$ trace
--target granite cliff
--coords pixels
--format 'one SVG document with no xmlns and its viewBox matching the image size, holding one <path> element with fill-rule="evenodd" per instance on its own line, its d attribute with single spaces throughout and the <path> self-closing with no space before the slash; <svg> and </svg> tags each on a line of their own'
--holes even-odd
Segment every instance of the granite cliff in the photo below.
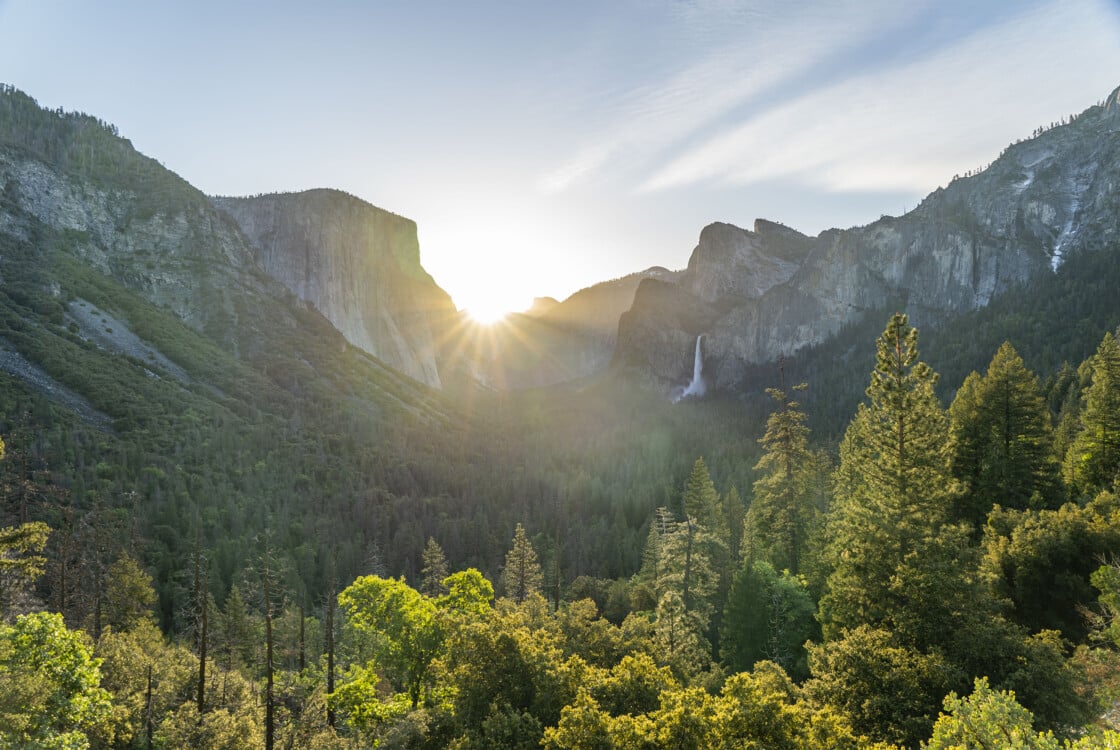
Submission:
<svg viewBox="0 0 1120 750">
<path fill-rule="evenodd" d="M 0 88 L 0 237 L 66 252 L 163 308 L 236 353 L 251 357 L 262 346 L 259 338 L 246 334 L 255 326 L 297 327 L 308 308 L 322 315 L 352 344 L 425 385 L 440 387 L 439 348 L 458 319 L 453 303 L 421 266 L 415 224 L 339 191 L 321 190 L 238 199 L 208 197 L 156 161 L 140 153 L 110 125 L 87 115 L 44 110 L 30 97 L 10 87 Z"/>
<path fill-rule="evenodd" d="M 452 300 L 421 266 L 416 224 L 412 221 L 380 209 L 343 192 L 332 190 L 312 190 L 293 194 L 274 194 L 248 198 L 212 198 L 214 205 L 231 217 L 247 238 L 262 269 L 303 300 L 313 305 L 353 344 L 417 380 L 433 387 L 441 387 L 440 350 L 459 317 Z"/>
<path fill-rule="evenodd" d="M 885 217 L 866 226 L 843 230 L 831 229 L 811 238 L 774 222 L 758 220 L 751 232 L 724 223 L 706 226 L 684 272 L 674 284 L 650 279 L 639 285 L 632 308 L 621 318 L 615 362 L 665 386 L 685 382 L 691 372 L 694 341 L 703 333 L 705 373 L 709 382 L 724 390 L 742 387 L 747 365 L 770 361 L 823 341 L 868 313 L 903 308 L 917 325 L 936 324 L 956 314 L 980 308 L 1039 273 L 1053 273 L 1070 254 L 1091 250 L 1120 237 L 1120 90 L 1065 124 L 1008 147 L 989 167 L 935 191 L 904 217 Z"/>
</svg>

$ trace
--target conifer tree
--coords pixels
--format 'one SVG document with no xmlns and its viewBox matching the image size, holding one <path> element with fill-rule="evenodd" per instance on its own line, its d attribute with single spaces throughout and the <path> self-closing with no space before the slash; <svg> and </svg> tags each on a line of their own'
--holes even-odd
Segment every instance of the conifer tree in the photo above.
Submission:
<svg viewBox="0 0 1120 750">
<path fill-rule="evenodd" d="M 423 552 L 420 593 L 431 598 L 436 598 L 447 594 L 447 588 L 443 581 L 449 576 L 447 561 L 441 546 L 430 536 Z"/>
<path fill-rule="evenodd" d="M 809 496 L 812 463 L 809 459 L 808 439 L 809 431 L 798 402 L 781 389 L 767 389 L 768 394 L 778 406 L 768 419 L 766 432 L 760 440 L 765 452 L 754 467 L 763 474 L 754 484 L 753 497 L 746 521 L 750 528 L 745 535 L 750 544 L 749 558 L 767 560 L 779 571 L 787 569 L 797 574 L 808 537 L 813 509 Z M 808 386 L 803 382 L 793 388 L 794 392 L 804 390 Z"/>
<path fill-rule="evenodd" d="M 729 587 L 733 572 L 729 555 L 729 527 L 727 513 L 702 458 L 698 458 L 686 483 L 684 494 L 685 517 L 676 526 L 676 534 L 667 537 L 662 547 L 665 557 L 665 571 L 672 573 L 679 571 L 681 600 L 686 611 L 697 615 L 706 632 L 714 618 L 715 630 L 709 634 L 713 641 L 718 637 L 718 622 L 722 615 L 722 601 Z"/>
<path fill-rule="evenodd" d="M 516 527 L 512 547 L 507 554 L 502 578 L 506 596 L 520 604 L 531 594 L 540 593 L 543 581 L 543 574 L 536 554 L 522 525 L 518 523 Z"/>
<path fill-rule="evenodd" d="M 728 557 L 732 569 L 737 568 L 742 558 L 742 540 L 744 536 L 744 527 L 746 519 L 746 513 L 742 499 L 736 487 L 732 486 L 728 491 L 724 499 L 724 506 L 728 529 Z"/>
<path fill-rule="evenodd" d="M 685 514 L 706 528 L 710 532 L 718 535 L 727 526 L 721 512 L 719 495 L 715 488 L 704 460 L 701 456 L 696 461 L 685 486 L 683 507 Z"/>
<path fill-rule="evenodd" d="M 675 665 L 682 673 L 696 671 L 706 664 L 711 655 L 711 645 L 707 635 L 714 610 L 712 599 L 719 586 L 719 573 L 713 562 L 711 552 L 720 546 L 706 528 L 690 516 L 678 522 L 667 515 L 658 518 L 657 577 L 655 588 L 657 598 L 656 617 L 656 630 L 667 661 Z"/>
<path fill-rule="evenodd" d="M 1092 376 L 1091 384 L 1084 394 L 1081 412 L 1081 429 L 1066 454 L 1064 470 L 1067 481 L 1077 490 L 1085 494 L 1111 486 L 1120 474 L 1120 346 L 1111 333 L 1107 333 L 1094 356 L 1089 360 Z"/>
<path fill-rule="evenodd" d="M 1036 377 L 1025 366 L 1011 344 L 1005 342 L 996 353 L 985 376 L 981 377 L 974 373 L 966 379 L 950 408 L 950 427 L 953 440 L 953 473 L 966 487 L 956 504 L 953 516 L 980 529 L 994 504 L 1019 509 L 1035 505 L 1054 505 L 1057 482 L 1057 465 L 1051 453 L 1052 438 L 1049 414 Z"/>
<path fill-rule="evenodd" d="M 895 314 L 877 343 L 877 361 L 867 392 L 869 403 L 861 404 L 843 439 L 836 479 L 836 506 L 831 525 L 832 540 L 828 554 L 832 569 L 820 607 L 827 637 L 860 624 L 878 624 L 901 603 L 892 601 L 892 577 L 903 562 L 919 555 L 933 540 L 953 500 L 955 486 L 949 471 L 948 420 L 933 391 L 937 376 L 926 364 L 918 361 L 917 333 L 904 314 Z"/>
<path fill-rule="evenodd" d="M 651 520 L 647 537 L 642 553 L 642 565 L 630 581 L 630 606 L 633 611 L 649 611 L 655 609 L 660 597 L 658 587 L 660 580 L 661 539 L 671 518 L 669 509 L 663 506 L 655 510 L 653 519 Z"/>
</svg>

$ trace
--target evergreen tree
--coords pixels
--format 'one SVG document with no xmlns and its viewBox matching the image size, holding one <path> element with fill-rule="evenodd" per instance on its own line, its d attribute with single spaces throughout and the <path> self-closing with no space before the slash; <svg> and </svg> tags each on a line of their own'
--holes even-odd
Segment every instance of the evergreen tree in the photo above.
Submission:
<svg viewBox="0 0 1120 750">
<path fill-rule="evenodd" d="M 0 528 L 0 623 L 9 622 L 30 608 L 29 595 L 34 581 L 43 573 L 47 560 L 41 554 L 52 530 L 43 522 L 29 522 L 13 527 Z M 0 454 L 2 454 L 2 443 L 0 443 Z"/>
<path fill-rule="evenodd" d="M 505 595 L 518 603 L 524 602 L 528 596 L 541 591 L 543 580 L 543 574 L 536 554 L 522 525 L 518 522 L 514 534 L 513 545 L 506 557 L 502 578 Z"/>
<path fill-rule="evenodd" d="M 667 661 L 684 674 L 695 672 L 707 664 L 711 656 L 711 645 L 707 636 L 713 612 L 712 595 L 717 591 L 719 583 L 718 573 L 713 564 L 710 551 L 719 546 L 705 528 L 690 516 L 681 521 L 662 518 L 658 526 L 663 527 L 658 544 L 656 630 Z"/>
<path fill-rule="evenodd" d="M 423 552 L 420 593 L 431 598 L 447 595 L 447 588 L 443 581 L 449 576 L 447 561 L 441 546 L 430 536 Z"/>
<path fill-rule="evenodd" d="M 675 522 L 669 509 L 665 505 L 656 509 L 650 523 L 646 541 L 642 552 L 641 567 L 630 580 L 630 604 L 632 611 L 651 611 L 655 609 L 660 598 L 662 539 Z"/>
<path fill-rule="evenodd" d="M 132 556 L 125 554 L 110 566 L 108 571 L 105 595 L 105 619 L 107 624 L 117 631 L 130 630 L 140 622 L 152 619 L 152 607 L 157 601 L 151 577 Z"/>
<path fill-rule="evenodd" d="M 892 610 L 906 603 L 895 601 L 891 591 L 893 575 L 903 562 L 922 553 L 946 518 L 953 495 L 954 482 L 949 471 L 948 420 L 933 391 L 937 376 L 926 364 L 918 361 L 917 333 L 904 314 L 895 314 L 877 343 L 877 362 L 867 392 L 869 403 L 861 404 L 843 439 L 836 479 L 836 506 L 831 525 L 832 539 L 828 554 L 832 569 L 820 607 L 826 636 L 837 635 L 841 629 L 882 622 Z"/>
<path fill-rule="evenodd" d="M 1010 344 L 1005 342 L 996 353 L 984 378 L 972 373 L 965 381 L 950 408 L 950 427 L 953 440 L 953 473 L 966 487 L 957 500 L 953 517 L 970 523 L 980 529 L 994 504 L 1020 509 L 1035 505 L 1056 505 L 1057 465 L 1051 453 L 1052 442 L 1050 417 L 1037 380 Z"/>
<path fill-rule="evenodd" d="M 715 488 L 704 460 L 701 456 L 695 462 L 684 489 L 684 513 L 717 537 L 724 536 L 726 532 L 726 521 L 722 512 L 719 495 Z"/>
<path fill-rule="evenodd" d="M 744 536 L 744 527 L 746 520 L 746 511 L 741 497 L 736 487 L 732 486 L 728 491 L 724 499 L 724 505 L 728 529 L 728 558 L 732 569 L 737 568 L 742 560 L 742 540 Z"/>
<path fill-rule="evenodd" d="M 768 395 L 779 405 L 768 419 L 766 433 L 759 440 L 765 451 L 754 468 L 763 474 L 754 484 L 752 501 L 747 517 L 749 546 L 748 558 L 768 561 L 778 570 L 787 569 L 797 574 L 807 541 L 814 509 L 809 497 L 812 464 L 809 460 L 808 437 L 809 431 L 799 404 L 782 389 L 767 389 Z M 808 386 L 803 383 L 792 388 L 795 392 L 803 390 Z"/>
<path fill-rule="evenodd" d="M 255 639 L 253 633 L 253 627 L 247 607 L 239 586 L 234 584 L 227 596 L 221 618 L 221 651 L 227 671 L 256 664 L 255 651 Z"/>
<path fill-rule="evenodd" d="M 1090 362 L 1092 382 L 1084 394 L 1081 412 L 1081 429 L 1066 455 L 1064 469 L 1067 481 L 1077 490 L 1085 494 L 1111 486 L 1120 472 L 1120 346 L 1111 333 L 1107 333 Z"/>
<path fill-rule="evenodd" d="M 813 634 L 815 605 L 802 580 L 786 572 L 780 574 L 768 562 L 760 560 L 742 568 L 736 576 L 727 602 L 720 642 L 722 661 L 733 673 L 751 670 L 758 661 L 767 660 L 777 663 L 791 676 L 802 680 L 807 674 L 804 644 Z"/>
</svg>

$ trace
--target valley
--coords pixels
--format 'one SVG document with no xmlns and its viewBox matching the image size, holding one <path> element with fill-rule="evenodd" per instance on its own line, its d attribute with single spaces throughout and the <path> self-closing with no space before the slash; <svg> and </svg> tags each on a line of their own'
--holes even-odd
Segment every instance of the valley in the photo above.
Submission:
<svg viewBox="0 0 1120 750">
<path fill-rule="evenodd" d="M 121 707 L 116 718 L 89 719 L 81 747 L 143 747 L 141 654 L 155 655 L 158 746 L 272 746 L 276 735 L 314 747 L 583 747 L 578 728 L 591 725 L 606 747 L 720 746 L 915 747 L 931 738 L 947 693 L 1030 709 L 1024 732 L 1055 730 L 1070 748 L 1117 729 L 1096 720 L 1116 698 L 1115 585 L 1107 558 L 1120 540 L 1115 492 L 1120 308 L 1120 88 L 1075 118 L 1008 147 L 988 168 L 939 188 L 907 214 L 811 237 L 761 218 L 750 231 L 717 221 L 702 229 L 686 269 L 646 268 L 484 326 L 469 320 L 423 267 L 416 223 L 337 189 L 241 197 L 208 197 L 92 116 L 44 109 L 25 92 L 0 90 L 0 465 L 3 560 L 32 561 L 4 581 L 0 667 L 31 680 L 15 652 L 16 626 L 95 645 L 105 700 Z M 762 710 L 788 717 L 767 741 L 750 722 Z M 34 715 L 22 694 L 0 692 L 0 705 Z M 898 685 L 907 685 L 914 700 L 890 709 Z M 673 746 L 658 731 L 692 738 Z"/>
</svg>

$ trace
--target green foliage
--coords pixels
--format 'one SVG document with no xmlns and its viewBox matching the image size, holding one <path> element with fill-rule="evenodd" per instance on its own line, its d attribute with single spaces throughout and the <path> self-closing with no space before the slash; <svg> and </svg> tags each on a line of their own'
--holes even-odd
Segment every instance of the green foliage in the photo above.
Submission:
<svg viewBox="0 0 1120 750">
<path fill-rule="evenodd" d="M 931 739 L 922 746 L 928 750 L 964 750 L 968 748 L 998 748 L 1010 750 L 1040 750 L 1114 748 L 1120 740 L 1120 732 L 1093 730 L 1078 739 L 1061 741 L 1051 732 L 1038 732 L 1034 730 L 1032 713 L 1020 705 L 1011 691 L 997 691 L 990 688 L 985 678 L 977 678 L 971 695 L 964 699 L 953 692 L 945 698 L 943 714 L 937 719 Z"/>
<path fill-rule="evenodd" d="M 693 676 L 707 668 L 711 659 L 711 645 L 707 637 L 713 607 L 712 600 L 718 585 L 717 571 L 713 568 L 711 551 L 719 544 L 705 528 L 691 517 L 676 522 L 663 514 L 656 525 L 661 529 L 657 545 L 657 578 L 654 584 L 657 600 L 655 612 L 655 631 L 665 659 L 682 676 Z"/>
<path fill-rule="evenodd" d="M 809 595 L 804 581 L 786 571 L 780 574 L 767 562 L 759 561 L 741 569 L 733 582 L 727 603 L 720 642 L 723 662 L 733 672 L 752 670 L 757 662 L 767 660 L 779 665 L 797 679 L 804 679 L 808 674 L 804 644 L 815 632 L 815 603 Z"/>
<path fill-rule="evenodd" d="M 116 560 L 108 569 L 104 600 L 105 624 L 119 631 L 131 630 L 141 622 L 150 620 L 152 616 L 152 608 L 156 601 L 156 595 L 152 585 L 152 578 L 139 565 L 131 555 L 125 554 Z"/>
<path fill-rule="evenodd" d="M 1110 643 L 1120 649 L 1120 564 L 1114 562 L 1102 566 L 1092 573 L 1090 580 L 1092 584 L 1100 593 L 1098 599 L 1101 611 L 1097 616 L 1095 624 L 1095 632 L 1098 638 Z"/>
<path fill-rule="evenodd" d="M 765 451 L 754 468 L 763 474 L 754 484 L 752 501 L 747 515 L 744 547 L 748 561 L 765 560 L 779 570 L 788 570 L 797 573 L 820 510 L 813 502 L 811 473 L 816 463 L 811 460 L 808 443 L 809 431 L 805 424 L 806 416 L 800 409 L 800 404 L 783 390 L 767 388 L 767 394 L 777 403 L 777 408 L 769 417 L 765 433 L 759 441 Z M 807 386 L 803 383 L 793 388 L 794 392 L 804 390 Z"/>
<path fill-rule="evenodd" d="M 42 554 L 51 530 L 44 522 L 31 522 L 12 527 L 0 528 L 0 622 L 9 621 L 17 613 L 18 604 L 33 583 L 44 571 L 46 559 Z"/>
<path fill-rule="evenodd" d="M 955 490 L 948 464 L 947 417 L 932 390 L 937 377 L 918 357 L 916 329 L 909 327 L 905 315 L 895 314 L 879 340 L 877 360 L 868 391 L 869 403 L 860 405 L 841 445 L 834 513 L 830 526 L 829 561 L 833 569 L 820 607 L 826 637 L 836 637 L 842 629 L 864 624 L 877 625 L 908 604 L 891 591 L 894 573 L 905 560 L 920 561 L 945 520 Z"/>
<path fill-rule="evenodd" d="M 441 609 L 470 618 L 480 617 L 488 612 L 494 597 L 493 585 L 478 571 L 472 568 L 467 570 L 454 573 L 443 580 L 443 585 L 447 590 L 447 594 L 439 599 L 437 603 Z"/>
<path fill-rule="evenodd" d="M 156 747 L 165 748 L 196 748 L 200 750 L 238 750 L 249 747 L 262 747 L 265 743 L 260 724 L 254 721 L 246 721 L 245 715 L 237 715 L 223 708 L 209 711 L 200 716 L 195 703 L 187 702 L 180 706 L 164 719 L 155 734 Z"/>
<path fill-rule="evenodd" d="M 973 374 L 966 378 L 950 408 L 950 428 L 953 445 L 953 475 L 964 484 L 964 491 L 956 500 L 952 517 L 970 523 L 979 530 L 994 504 L 1017 509 L 1054 505 L 1058 486 L 1057 464 L 1051 452 L 1050 416 L 1035 376 L 1027 370 L 1014 348 L 1006 341 L 996 353 L 984 377 Z"/>
<path fill-rule="evenodd" d="M 1084 403 L 1080 413 L 1081 428 L 1066 454 L 1064 468 L 1066 479 L 1075 489 L 1086 495 L 1112 486 L 1120 473 L 1120 346 L 1110 332 L 1106 333 L 1096 353 L 1089 361 L 1092 373 L 1091 385 L 1084 394 Z"/>
<path fill-rule="evenodd" d="M 577 657 L 564 659 L 561 636 L 543 599 L 537 594 L 518 606 L 510 600 L 484 618 L 466 623 L 451 633 L 443 678 L 453 698 L 453 712 L 468 747 L 499 747 L 502 741 L 539 743 L 544 727 L 557 725 L 562 708 L 573 700 L 587 673 L 587 665 Z"/>
<path fill-rule="evenodd" d="M 424 595 L 432 598 L 447 594 L 447 588 L 444 583 L 449 573 L 446 557 L 442 549 L 430 536 L 422 556 L 423 566 L 421 570 L 421 585 L 419 591 Z"/>
<path fill-rule="evenodd" d="M 683 514 L 698 523 L 717 536 L 726 536 L 726 529 L 721 526 L 725 521 L 721 512 L 719 495 L 711 479 L 709 470 L 701 456 L 695 462 L 685 485 L 683 495 Z"/>
<path fill-rule="evenodd" d="M 898 644 L 890 633 L 862 625 L 822 644 L 809 647 L 809 662 L 813 677 L 805 688 L 818 702 L 836 707 L 857 733 L 884 741 L 912 747 L 928 736 L 942 698 L 949 690 L 951 680 L 950 671 L 942 658 L 935 654 L 925 654 Z"/>
<path fill-rule="evenodd" d="M 713 711 L 711 747 L 729 750 L 740 748 L 807 750 L 829 748 L 854 750 L 858 742 L 847 722 L 833 711 L 810 705 L 802 690 L 796 687 L 779 667 L 770 663 L 759 663 L 753 671 L 736 674 L 726 682 Z"/>
<path fill-rule="evenodd" d="M 430 688 L 429 669 L 432 661 L 443 647 L 444 632 L 437 618 L 436 604 L 410 587 L 401 580 L 385 579 L 375 576 L 365 576 L 358 579 L 339 595 L 339 603 L 347 612 L 355 628 L 382 636 L 378 639 L 374 661 L 385 669 L 406 693 L 413 709 L 417 707 L 426 690 Z"/>
<path fill-rule="evenodd" d="M 1113 493 L 1103 492 L 1084 506 L 1070 502 L 1056 510 L 1028 511 L 1003 511 L 993 514 L 985 533 L 983 567 L 997 595 L 1009 599 L 1013 605 L 1013 617 L 1031 630 L 1058 629 L 1067 637 L 1079 642 L 1087 635 L 1087 624 L 1081 612 L 1095 602 L 1096 596 L 1089 578 L 1099 566 L 1101 558 L 1120 549 L 1120 502 Z"/>
<path fill-rule="evenodd" d="M 515 530 L 512 547 L 507 554 L 502 575 L 504 594 L 518 603 L 522 603 L 530 595 L 540 593 L 542 585 L 542 572 L 536 553 L 531 544 L 522 525 L 518 523 Z"/>
<path fill-rule="evenodd" d="M 985 747 L 997 747 L 1009 750 L 1057 750 L 1061 745 L 1052 733 L 1037 733 L 1032 729 L 1032 714 L 1016 702 L 1014 693 L 1003 691 L 993 691 L 985 678 L 977 678 L 973 692 L 968 698 L 960 698 L 953 692 L 944 699 L 944 713 L 937 719 L 931 740 L 923 746 L 929 750 L 952 750 L 956 748 Z"/>
<path fill-rule="evenodd" d="M 91 738 L 111 739 L 112 706 L 109 693 L 100 687 L 100 660 L 94 658 L 88 640 L 80 633 L 67 630 L 60 614 L 36 613 L 17 617 L 13 625 L 0 625 L 0 744 L 17 748 L 29 747 L 79 750 L 89 747 Z"/>
</svg>

